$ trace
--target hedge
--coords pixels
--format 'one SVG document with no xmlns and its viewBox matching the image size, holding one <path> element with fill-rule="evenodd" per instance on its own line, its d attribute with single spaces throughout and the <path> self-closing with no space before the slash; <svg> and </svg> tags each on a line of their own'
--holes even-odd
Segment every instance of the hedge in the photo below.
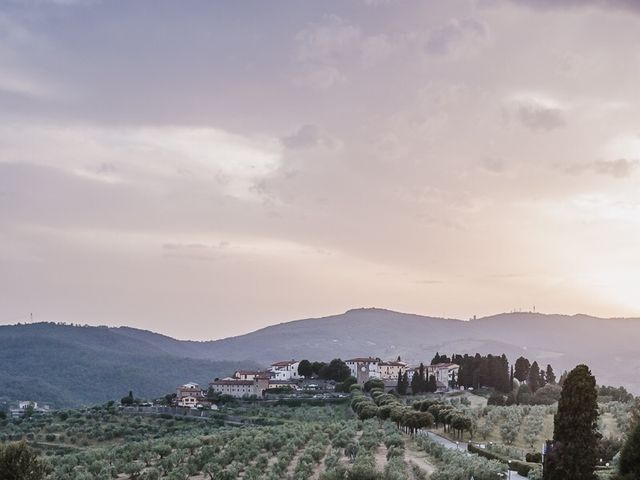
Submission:
<svg viewBox="0 0 640 480">
<path fill-rule="evenodd" d="M 488 459 L 496 460 L 508 465 L 510 469 L 516 471 L 520 475 L 526 477 L 531 469 L 540 464 L 515 460 L 510 460 L 503 456 L 493 452 L 475 446 L 470 443 L 468 445 L 468 451 Z"/>
</svg>

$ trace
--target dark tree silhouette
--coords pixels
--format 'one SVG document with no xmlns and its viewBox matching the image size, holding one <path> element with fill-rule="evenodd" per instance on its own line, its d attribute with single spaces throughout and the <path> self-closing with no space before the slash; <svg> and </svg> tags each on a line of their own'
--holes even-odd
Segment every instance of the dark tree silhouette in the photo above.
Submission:
<svg viewBox="0 0 640 480">
<path fill-rule="evenodd" d="M 594 474 L 597 461 L 597 450 L 599 441 L 601 437 L 597 429 L 598 413 L 596 380 L 586 365 L 579 365 L 569 373 L 564 384 L 554 421 L 554 437 L 553 448 L 548 457 L 544 480 L 594 480 L 598 477 Z"/>
</svg>

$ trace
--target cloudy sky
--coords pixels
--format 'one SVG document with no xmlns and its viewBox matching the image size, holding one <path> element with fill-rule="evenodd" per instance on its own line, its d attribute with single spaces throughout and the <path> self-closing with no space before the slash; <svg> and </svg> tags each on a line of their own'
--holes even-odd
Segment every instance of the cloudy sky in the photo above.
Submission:
<svg viewBox="0 0 640 480">
<path fill-rule="evenodd" d="M 213 2 L 208 0 L 0 0 L 0 323 L 34 320 L 138 326 L 184 338 L 218 338 L 293 319 L 337 313 L 353 307 L 376 306 L 431 315 L 467 318 L 517 309 L 610 316 L 640 316 L 640 3 L 636 0 L 454 0 L 442 1 L 382 0 Z"/>
</svg>

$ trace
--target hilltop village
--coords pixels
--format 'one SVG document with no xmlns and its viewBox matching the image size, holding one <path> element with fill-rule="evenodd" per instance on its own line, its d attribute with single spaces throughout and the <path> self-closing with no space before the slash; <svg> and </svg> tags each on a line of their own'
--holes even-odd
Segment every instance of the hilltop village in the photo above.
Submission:
<svg viewBox="0 0 640 480">
<path fill-rule="evenodd" d="M 383 383 L 385 391 L 397 390 L 403 379 L 413 379 L 414 375 L 424 376 L 426 380 L 431 380 L 435 392 L 446 392 L 455 387 L 460 365 L 449 362 L 417 366 L 412 366 L 398 358 L 394 360 L 385 361 L 375 357 L 359 357 L 342 361 L 335 358 L 329 365 L 318 362 L 288 360 L 275 362 L 266 370 L 237 370 L 230 377 L 218 378 L 210 382 L 206 390 L 193 381 L 177 387 L 173 402 L 176 407 L 201 408 L 211 405 L 211 394 L 224 395 L 236 398 L 259 398 L 270 392 L 281 393 L 312 392 L 316 391 L 331 392 L 348 391 L 348 387 L 354 384 L 363 385 L 372 380 L 377 380 Z"/>
</svg>

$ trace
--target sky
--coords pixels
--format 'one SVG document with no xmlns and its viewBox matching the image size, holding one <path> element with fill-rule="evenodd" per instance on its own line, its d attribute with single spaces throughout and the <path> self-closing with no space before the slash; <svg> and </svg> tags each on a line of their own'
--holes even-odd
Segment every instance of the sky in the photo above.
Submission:
<svg viewBox="0 0 640 480">
<path fill-rule="evenodd" d="M 282 321 L 339 313 L 351 308 L 375 306 L 415 313 L 464 319 L 519 309 L 604 316 L 640 316 L 640 2 L 636 0 L 344 0 L 336 1 L 0 0 L 0 323 L 39 321 L 136 326 L 181 338 L 208 339 L 236 335 Z"/>
</svg>

